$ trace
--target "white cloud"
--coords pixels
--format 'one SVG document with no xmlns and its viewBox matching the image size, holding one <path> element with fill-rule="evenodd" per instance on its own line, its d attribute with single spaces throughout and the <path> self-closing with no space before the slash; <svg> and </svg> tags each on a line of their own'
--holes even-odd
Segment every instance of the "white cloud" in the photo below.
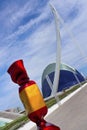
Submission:
<svg viewBox="0 0 87 130">
<path fill-rule="evenodd" d="M 41 79 L 42 73 L 46 66 L 56 60 L 56 42 L 55 25 L 54 18 L 50 9 L 50 5 L 47 5 L 42 8 L 38 9 L 39 10 L 41 14 L 37 17 L 35 19 L 31 19 L 27 24 L 23 25 L 19 24 L 19 28 L 6 37 L 2 40 L 4 44 L 1 48 L 0 54 L 0 58 L 1 62 L 0 65 L 4 70 L 2 77 L 0 79 L 1 83 L 1 87 L 6 86 L 2 89 L 1 94 L 2 92 L 7 96 L 5 97 L 0 97 L 0 101 L 3 102 L 11 102 L 11 99 L 15 97 L 16 95 L 16 97 L 15 101 L 11 104 L 6 104 L 6 107 L 17 104 L 18 105 L 19 100 L 17 90 L 18 90 L 18 86 L 13 83 L 8 75 L 6 71 L 9 66 L 16 60 L 19 59 L 23 59 L 25 67 L 31 79 L 36 81 L 41 90 Z M 86 52 L 87 48 L 86 43 L 87 39 L 86 18 L 86 13 L 87 11 L 86 6 L 86 2 L 85 0 L 81 1 L 75 1 L 77 0 L 72 1 L 68 0 L 60 2 L 56 0 L 51 0 L 51 1 L 55 6 L 61 15 L 70 31 L 74 34 L 76 39 L 78 40 L 78 45 L 82 48 L 80 49 L 84 52 L 84 56 L 86 59 Z M 72 67 L 76 67 L 77 69 L 81 69 L 86 66 L 86 62 L 80 53 L 79 49 L 77 48 L 76 47 L 75 43 L 72 43 L 76 40 L 70 40 L 72 39 L 69 34 L 64 27 L 64 25 L 61 25 L 60 32 L 61 32 L 62 44 L 62 53 L 61 51 L 62 56 L 61 61 L 72 66 Z M 11 16 L 10 20 L 11 24 L 15 25 L 19 22 L 19 18 L 20 20 L 30 12 L 35 11 L 34 8 L 38 7 L 37 4 L 33 6 L 32 0 L 24 5 L 24 7 L 20 7 L 18 12 L 16 5 L 13 10 L 9 9 L 9 7 L 4 11 L 8 10 L 13 12 L 10 12 L 10 16 Z M 79 10 L 78 15 L 71 21 L 67 20 L 66 18 L 70 19 L 69 18 L 68 13 L 69 15 L 71 11 L 75 6 L 80 9 Z M 26 35 L 24 34 L 28 31 L 31 31 L 35 25 L 36 26 L 38 27 L 28 36 L 26 36 L 26 38 L 22 40 L 20 39 L 16 39 L 22 34 Z M 41 21 L 47 20 L 48 18 L 48 22 L 43 22 Z M 5 108 L 3 103 L 1 108 Z M 7 14 L 3 15 L 7 17 Z M 13 15 L 14 9 L 15 13 Z M 3 19 L 4 21 L 5 23 L 5 19 Z M 27 7 L 30 6 L 30 8 Z M 80 7 L 81 5 L 82 9 Z M 8 93 L 11 92 L 10 94 Z"/>
<path fill-rule="evenodd" d="M 16 2 L 11 3 L 7 4 L 3 10 L 1 10 L 0 15 L 1 15 L 0 20 L 4 20 L 2 21 L 6 24 L 9 24 L 9 26 L 14 24 L 18 24 L 16 23 L 18 22 L 25 16 L 32 11 L 32 9 L 33 5 L 31 1 L 27 2 L 23 5 L 21 5 Z M 35 8 L 35 3 L 34 6 Z"/>
<path fill-rule="evenodd" d="M 39 24 L 42 24 L 40 23 L 41 21 L 49 17 L 49 12 L 48 12 L 47 5 L 43 11 L 40 16 L 35 19 L 32 19 L 27 24 L 19 26 L 18 30 L 15 31 L 15 32 L 14 32 L 8 36 L 6 37 L 6 39 L 3 40 L 8 40 L 8 39 L 11 39 L 16 37 L 26 32 L 27 30 L 29 30 L 32 26 L 37 25 L 39 26 Z M 23 12 L 24 10 L 22 11 L 23 13 L 22 13 L 22 18 L 24 13 L 25 14 L 25 12 Z M 20 14 L 21 14 L 21 11 L 19 12 L 19 15 L 21 17 Z M 18 20 L 17 15 L 15 16 L 16 18 Z M 22 9 L 21 9 L 22 10 Z M 46 13 L 47 12 L 47 13 Z"/>
</svg>

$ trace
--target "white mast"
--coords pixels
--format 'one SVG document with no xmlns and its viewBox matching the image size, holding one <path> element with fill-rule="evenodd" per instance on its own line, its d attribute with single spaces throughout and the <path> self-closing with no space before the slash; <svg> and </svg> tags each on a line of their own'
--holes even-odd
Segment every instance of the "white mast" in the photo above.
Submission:
<svg viewBox="0 0 87 130">
<path fill-rule="evenodd" d="M 58 100 L 59 102 L 59 100 L 56 96 L 56 95 L 58 88 L 59 82 L 60 70 L 61 56 L 61 40 L 60 35 L 59 22 L 58 15 L 56 9 L 50 4 L 52 12 L 54 16 L 56 29 L 56 39 L 57 47 L 56 56 L 56 60 L 55 71 L 53 84 L 52 95 L 53 96 L 55 96 L 56 100 Z"/>
</svg>

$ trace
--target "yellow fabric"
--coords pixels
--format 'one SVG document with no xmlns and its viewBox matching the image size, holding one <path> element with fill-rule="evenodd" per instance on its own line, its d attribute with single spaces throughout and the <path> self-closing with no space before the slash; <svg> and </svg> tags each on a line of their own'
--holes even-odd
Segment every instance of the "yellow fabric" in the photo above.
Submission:
<svg viewBox="0 0 87 130">
<path fill-rule="evenodd" d="M 46 106 L 46 105 L 41 94 L 40 90 L 39 90 L 37 85 L 35 84 L 32 85 L 27 87 L 23 89 L 20 93 L 20 97 L 23 103 L 27 113 L 29 114 L 35 111 L 40 109 L 45 106 Z"/>
</svg>

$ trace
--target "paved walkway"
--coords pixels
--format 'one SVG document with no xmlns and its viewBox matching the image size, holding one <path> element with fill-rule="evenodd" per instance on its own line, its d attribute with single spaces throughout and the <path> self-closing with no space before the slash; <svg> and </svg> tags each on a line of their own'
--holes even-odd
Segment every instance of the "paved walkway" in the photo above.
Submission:
<svg viewBox="0 0 87 130">
<path fill-rule="evenodd" d="M 76 94 L 70 99 L 62 105 L 57 109 L 50 115 L 47 118 L 47 120 L 53 122 L 55 124 L 59 125 L 61 129 L 62 130 L 87 130 L 87 84 L 83 89 Z M 31 129 L 34 130 L 36 129 Z"/>
<path fill-rule="evenodd" d="M 60 130 L 87 130 L 87 113 L 86 115 L 87 109 L 87 84 L 84 85 L 79 89 L 75 91 L 75 92 L 71 94 L 67 97 L 61 101 L 61 105 L 60 106 L 56 105 L 54 105 L 50 110 L 49 108 L 49 112 L 47 116 L 46 115 L 46 120 L 49 122 L 53 123 L 57 125 L 62 129 Z M 26 124 L 26 125 L 19 129 L 20 130 L 35 130 L 37 129 L 34 123 L 30 122 Z"/>
</svg>

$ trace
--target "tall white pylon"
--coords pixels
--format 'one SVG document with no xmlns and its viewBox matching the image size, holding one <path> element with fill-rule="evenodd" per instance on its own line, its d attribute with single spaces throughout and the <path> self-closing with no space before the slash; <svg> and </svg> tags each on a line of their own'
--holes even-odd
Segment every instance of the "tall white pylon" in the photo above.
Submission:
<svg viewBox="0 0 87 130">
<path fill-rule="evenodd" d="M 61 56 L 61 40 L 60 33 L 59 22 L 61 22 L 61 23 L 67 31 L 72 39 L 73 43 L 75 43 L 76 49 L 77 47 L 79 51 L 81 55 L 81 56 L 85 56 L 84 55 L 81 49 L 77 43 L 77 41 L 73 36 L 73 35 L 70 31 L 65 25 L 63 20 L 58 13 L 55 8 L 55 6 L 54 8 L 52 4 L 50 4 L 50 6 L 54 16 L 56 29 L 56 36 L 57 46 L 56 61 L 55 72 L 53 86 L 52 91 L 51 95 L 52 93 L 52 96 L 55 96 L 56 100 L 59 101 L 59 99 L 56 94 L 57 94 L 58 87 L 59 83 L 60 70 Z M 75 76 L 77 75 L 73 73 L 76 79 L 80 86 L 81 86 L 81 84 L 77 76 Z"/>
<path fill-rule="evenodd" d="M 56 62 L 55 69 L 54 78 L 53 85 L 52 94 L 51 92 L 52 96 L 55 96 L 56 100 L 59 101 L 59 99 L 56 94 L 57 94 L 58 87 L 59 83 L 60 69 L 61 57 L 61 39 L 60 35 L 59 22 L 58 14 L 55 8 L 55 6 L 54 8 L 52 4 L 50 4 L 51 9 L 54 16 L 55 21 L 56 33 L 56 41 L 57 45 L 56 56 Z"/>
</svg>

